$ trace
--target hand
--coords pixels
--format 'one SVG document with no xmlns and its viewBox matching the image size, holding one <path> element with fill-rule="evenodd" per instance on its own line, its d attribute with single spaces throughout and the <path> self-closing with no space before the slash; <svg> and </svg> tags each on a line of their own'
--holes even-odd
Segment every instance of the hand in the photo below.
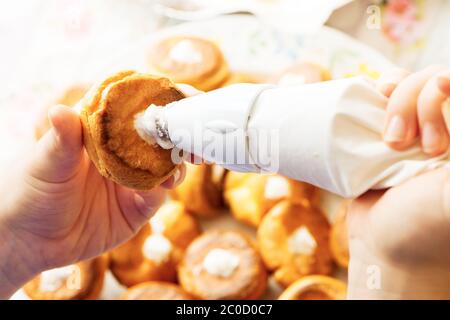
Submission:
<svg viewBox="0 0 450 320">
<path fill-rule="evenodd" d="M 419 176 L 386 191 L 371 191 L 352 202 L 348 217 L 351 260 L 349 270 L 349 298 L 450 298 L 450 223 L 450 169 L 442 168 Z M 433 156 L 447 151 L 449 144 L 449 135 L 441 111 L 441 104 L 450 96 L 450 70 L 440 67 L 431 67 L 417 73 L 409 75 L 403 71 L 397 71 L 387 77 L 382 77 L 379 87 L 386 96 L 390 97 L 387 109 L 388 116 L 384 139 L 393 149 L 404 149 L 411 145 L 419 135 L 424 152 Z"/>
<path fill-rule="evenodd" d="M 64 106 L 56 106 L 49 111 L 49 117 L 52 127 L 25 157 L 25 163 L 4 169 L 11 171 L 9 179 L 4 177 L 0 187 L 2 198 L 0 205 L 0 291 L 0 299 L 8 297 L 33 276 L 45 270 L 74 263 L 78 261 L 94 257 L 113 248 L 133 236 L 148 220 L 162 203 L 165 197 L 165 188 L 173 188 L 183 180 L 185 170 L 184 166 L 159 187 L 147 192 L 138 192 L 116 184 L 100 175 L 88 157 L 82 142 L 82 129 L 79 117 L 72 109 Z M 191 95 L 192 87 L 180 86 L 186 95 Z"/>
</svg>

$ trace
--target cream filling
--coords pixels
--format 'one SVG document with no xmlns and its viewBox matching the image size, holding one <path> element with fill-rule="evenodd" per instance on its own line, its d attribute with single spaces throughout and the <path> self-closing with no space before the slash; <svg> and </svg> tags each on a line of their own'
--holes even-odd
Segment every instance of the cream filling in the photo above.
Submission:
<svg viewBox="0 0 450 320">
<path fill-rule="evenodd" d="M 217 248 L 219 249 L 214 249 L 208 252 L 203 261 L 202 266 L 209 274 L 225 278 L 230 277 L 239 265 L 240 261 L 240 257 L 227 250 Z"/>
<path fill-rule="evenodd" d="M 150 145 L 158 144 L 160 146 L 165 149 L 170 149 L 174 147 L 173 143 L 170 140 L 166 131 L 166 127 L 167 125 L 162 114 L 162 106 L 157 106 L 152 104 L 144 111 L 140 113 L 135 116 L 134 126 L 139 136 Z"/>
<path fill-rule="evenodd" d="M 186 39 L 179 42 L 173 46 L 169 52 L 169 57 L 173 60 L 179 63 L 192 64 L 201 63 L 203 59 L 203 55 L 202 52 L 195 48 L 191 40 Z"/>
<path fill-rule="evenodd" d="M 317 247 L 317 243 L 313 236 L 310 232 L 306 226 L 301 226 L 292 233 L 288 239 L 288 246 L 290 251 L 295 254 L 308 255 L 312 255 Z"/>
<path fill-rule="evenodd" d="M 66 284 L 68 279 L 75 273 L 77 273 L 78 266 L 74 265 L 48 270 L 41 273 L 39 287 L 40 291 L 46 292 L 50 292 L 55 291 L 59 289 Z"/>
<path fill-rule="evenodd" d="M 170 258 L 170 254 L 172 250 L 172 244 L 167 238 L 160 234 L 151 234 L 145 241 L 142 250 L 145 257 L 150 260 L 158 264 L 165 262 Z"/>
<path fill-rule="evenodd" d="M 264 197 L 271 200 L 286 197 L 290 195 L 290 186 L 288 181 L 286 178 L 279 176 L 270 176 L 267 180 L 265 186 L 264 193 Z"/>
</svg>

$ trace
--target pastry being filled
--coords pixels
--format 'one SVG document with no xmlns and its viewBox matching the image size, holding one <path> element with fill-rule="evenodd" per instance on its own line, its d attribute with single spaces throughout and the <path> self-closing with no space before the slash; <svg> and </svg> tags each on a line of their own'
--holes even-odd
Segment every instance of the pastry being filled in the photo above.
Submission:
<svg viewBox="0 0 450 320">
<path fill-rule="evenodd" d="M 279 300 L 346 300 L 346 284 L 340 280 L 331 277 L 320 275 L 312 275 L 310 276 L 306 276 L 294 282 L 280 295 Z"/>
<path fill-rule="evenodd" d="M 115 182 L 130 188 L 141 190 L 149 190 L 164 181 L 175 172 L 177 165 L 171 161 L 171 150 L 165 150 L 155 143 L 149 143 L 140 137 L 135 128 L 135 119 L 137 115 L 145 110 L 151 105 L 164 106 L 169 103 L 185 97 L 168 79 L 152 76 L 131 71 L 122 71 L 110 77 L 91 89 L 81 101 L 81 111 L 80 115 L 83 127 L 85 147 L 91 159 L 101 174 Z"/>
<path fill-rule="evenodd" d="M 247 236 L 234 231 L 210 231 L 195 239 L 188 248 L 179 268 L 179 281 L 184 290 L 199 299 L 257 299 L 264 293 L 267 282 L 267 274 L 261 259 L 255 247 Z"/>
<path fill-rule="evenodd" d="M 185 83 L 191 85 L 200 90 L 205 91 L 209 91 L 220 87 L 223 82 L 227 79 L 229 73 L 228 66 L 220 49 L 212 42 L 205 39 L 189 36 L 177 36 L 164 39 L 154 45 L 150 53 L 149 58 L 150 72 L 167 77 L 177 83 Z"/>
<path fill-rule="evenodd" d="M 181 288 L 179 286 L 172 283 L 153 281 L 149 281 L 134 286 L 130 288 L 125 292 L 121 295 L 120 299 L 123 300 L 192 300 L 193 298 Z"/>
<path fill-rule="evenodd" d="M 33 300 L 89 300 L 98 299 L 103 286 L 105 273 L 108 265 L 108 257 L 105 255 L 86 261 L 80 262 L 76 264 L 50 270 L 43 272 L 25 285 L 24 288 L 25 293 Z"/>
<path fill-rule="evenodd" d="M 316 274 L 329 275 L 333 270 L 334 265 L 329 246 L 329 237 L 330 227 L 326 218 L 319 209 L 309 206 L 284 200 L 271 209 L 264 218 L 259 226 L 257 233 L 258 244 L 263 259 L 267 267 L 274 272 L 273 274 L 276 281 L 286 287 L 298 279 L 307 275 Z"/>
<path fill-rule="evenodd" d="M 224 195 L 225 201 L 228 205 L 234 217 L 238 220 L 252 226 L 257 227 L 269 210 L 279 202 L 283 200 L 287 200 L 309 206 L 315 206 L 319 204 L 320 197 L 319 190 L 314 186 L 301 182 L 292 180 L 279 175 L 265 175 L 250 173 L 229 172 L 226 177 Z"/>
<path fill-rule="evenodd" d="M 173 201 L 165 204 L 161 207 L 151 219 L 149 224 L 145 225 L 132 239 L 111 252 L 111 258 L 110 269 L 118 281 L 122 284 L 128 287 L 144 282 L 151 281 L 162 281 L 175 282 L 177 278 L 177 274 L 176 270 L 186 248 L 194 238 L 200 234 L 200 227 L 194 218 L 187 213 L 184 207 L 181 203 Z"/>
</svg>

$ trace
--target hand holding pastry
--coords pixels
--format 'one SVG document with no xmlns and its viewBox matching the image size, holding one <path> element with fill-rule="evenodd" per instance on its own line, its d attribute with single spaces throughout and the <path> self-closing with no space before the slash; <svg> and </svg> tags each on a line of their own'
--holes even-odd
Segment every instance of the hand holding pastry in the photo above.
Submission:
<svg viewBox="0 0 450 320">
<path fill-rule="evenodd" d="M 157 184 L 172 188 L 177 167 L 170 160 L 170 155 L 139 140 L 135 132 L 129 131 L 134 113 L 154 102 L 164 104 L 184 96 L 167 80 L 136 74 L 132 72 L 118 73 L 90 90 L 83 103 L 86 108 L 82 114 L 82 121 L 77 113 L 68 107 L 58 106 L 49 110 L 49 117 L 52 127 L 27 154 L 22 156 L 23 161 L 14 164 L 2 175 L 1 194 L 6 195 L 0 205 L 0 250 L 2 258 L 0 262 L 0 277 L 3 283 L 0 287 L 0 298 L 6 298 L 26 282 L 42 271 L 74 263 L 79 260 L 92 258 L 116 246 L 129 238 L 146 223 L 163 201 L 165 194 L 163 188 Z M 101 174 L 88 157 L 83 142 L 83 135 L 91 157 Z M 118 184 L 103 176 L 108 176 L 116 181 L 127 183 L 129 188 Z M 146 152 L 142 157 L 136 158 L 136 152 Z M 135 187 L 146 191 L 135 191 L 129 187 Z M 129 142 L 136 142 L 133 148 L 129 148 Z"/>
</svg>

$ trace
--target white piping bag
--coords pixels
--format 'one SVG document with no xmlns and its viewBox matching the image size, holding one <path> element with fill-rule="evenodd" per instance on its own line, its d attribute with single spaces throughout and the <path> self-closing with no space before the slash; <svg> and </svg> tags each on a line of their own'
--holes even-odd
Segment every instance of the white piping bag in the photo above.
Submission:
<svg viewBox="0 0 450 320">
<path fill-rule="evenodd" d="M 347 198 L 355 198 L 370 189 L 389 188 L 425 171 L 449 165 L 448 153 L 431 159 L 425 155 L 418 144 L 404 151 L 396 151 L 389 148 L 381 139 L 385 116 L 386 98 L 376 91 L 372 83 L 361 77 L 312 84 L 284 87 L 256 84 L 238 84 L 184 99 L 170 104 L 163 108 L 151 106 L 136 119 L 135 125 L 139 134 L 151 143 L 155 142 L 165 148 L 176 147 L 232 170 L 251 172 L 275 172 L 288 177 L 311 184 Z"/>
</svg>

